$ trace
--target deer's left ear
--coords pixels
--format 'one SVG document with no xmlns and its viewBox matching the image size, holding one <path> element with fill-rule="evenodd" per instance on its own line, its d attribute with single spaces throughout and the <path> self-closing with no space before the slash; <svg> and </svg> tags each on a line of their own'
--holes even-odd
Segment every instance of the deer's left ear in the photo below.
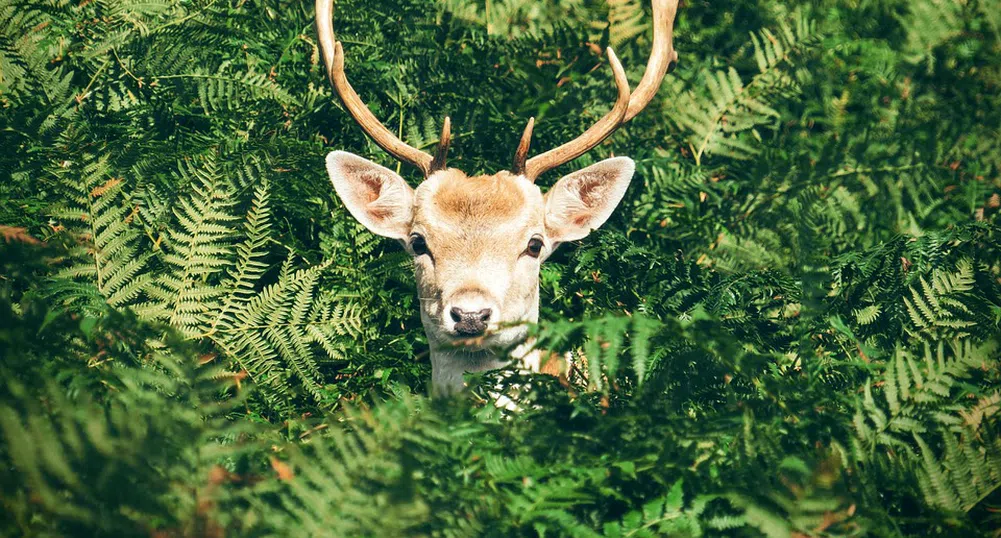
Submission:
<svg viewBox="0 0 1001 538">
<path fill-rule="evenodd" d="M 571 241 L 583 238 L 606 221 L 623 197 L 635 170 L 635 163 L 630 159 L 623 156 L 604 160 L 588 167 L 563 177 L 545 194 L 545 223 L 547 235 L 555 242 Z"/>
</svg>

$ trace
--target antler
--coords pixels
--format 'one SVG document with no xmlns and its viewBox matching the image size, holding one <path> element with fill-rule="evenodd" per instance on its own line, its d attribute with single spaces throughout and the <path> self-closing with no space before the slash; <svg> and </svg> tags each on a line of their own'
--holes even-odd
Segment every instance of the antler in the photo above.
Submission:
<svg viewBox="0 0 1001 538">
<path fill-rule="evenodd" d="M 673 24 L 676 16 L 679 0 L 653 0 L 654 34 L 653 48 L 644 75 L 636 89 L 631 95 L 621 64 L 610 47 L 607 51 L 618 91 L 618 98 L 612 109 L 594 125 L 579 137 L 556 148 L 526 160 L 534 126 L 534 118 L 530 118 L 515 154 L 513 170 L 516 174 L 521 174 L 533 182 L 544 172 L 573 160 L 596 146 L 645 108 L 654 97 L 671 63 L 677 61 L 677 53 L 673 47 Z"/>
<path fill-rule="evenodd" d="M 344 55 L 341 43 L 335 40 L 332 20 L 333 0 L 316 0 L 316 22 L 320 46 L 330 82 L 339 96 L 347 111 L 376 144 L 399 160 L 413 165 L 421 170 L 425 177 L 438 170 L 445 168 L 445 162 L 450 140 L 450 121 L 447 116 L 444 120 L 437 151 L 434 157 L 427 153 L 405 143 L 382 124 L 368 108 L 348 82 L 344 69 Z"/>
</svg>

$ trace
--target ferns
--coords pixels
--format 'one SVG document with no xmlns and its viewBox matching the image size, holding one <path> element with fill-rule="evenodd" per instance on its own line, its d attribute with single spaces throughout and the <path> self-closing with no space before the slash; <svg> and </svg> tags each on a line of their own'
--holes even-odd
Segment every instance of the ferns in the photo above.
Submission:
<svg viewBox="0 0 1001 538">
<path fill-rule="evenodd" d="M 559 322 L 548 325 L 543 339 L 536 346 L 549 351 L 558 351 L 565 352 L 573 349 L 575 344 L 580 345 L 580 353 L 574 353 L 580 359 L 572 366 L 582 369 L 578 372 L 583 375 L 589 390 L 608 391 L 604 379 L 615 379 L 619 377 L 620 365 L 620 357 L 624 356 L 626 337 L 630 335 L 629 359 L 631 370 L 635 373 L 637 382 L 642 383 L 651 367 L 650 346 L 650 339 L 661 327 L 657 321 L 638 315 L 633 317 L 610 316 L 588 320 L 583 322 Z M 587 336 L 581 344 L 577 339 L 583 335 Z"/>
<path fill-rule="evenodd" d="M 632 511 L 625 516 L 621 523 L 613 522 L 605 524 L 602 530 L 604 536 L 617 538 L 627 536 L 646 537 L 665 536 L 702 536 L 702 526 L 697 519 L 709 499 L 698 499 L 692 509 L 684 510 L 683 480 L 680 480 L 673 485 L 668 493 L 645 504 L 641 510 Z M 710 528 L 721 528 L 719 520 L 709 524 Z M 738 525 L 725 525 L 729 527 Z"/>
<path fill-rule="evenodd" d="M 915 434 L 914 439 L 920 449 L 921 465 L 917 475 L 917 481 L 927 502 L 932 506 L 949 511 L 968 512 L 1001 486 L 1001 445 L 995 433 L 989 433 L 987 443 L 979 442 L 972 429 L 967 429 L 957 435 L 951 432 L 941 432 L 943 450 L 940 458 L 936 456 L 935 450 L 926 443 L 922 436 Z"/>
<path fill-rule="evenodd" d="M 0 381 L 0 534 L 65 536 L 373 535 L 470 536 L 994 536 L 1001 495 L 999 423 L 1001 276 L 999 11 L 988 1 L 683 2 L 674 33 L 681 60 L 650 107 L 578 164 L 613 153 L 634 157 L 638 169 L 622 205 L 599 232 L 559 249 L 542 267 L 542 322 L 530 330 L 540 351 L 567 359 L 566 377 L 532 376 L 513 367 L 479 376 L 469 397 L 427 400 L 428 363 L 407 253 L 362 229 L 333 197 L 321 156 L 334 147 L 387 159 L 336 105 L 318 57 L 310 2 L 0 1 Z M 352 81 L 376 113 L 415 145 L 433 144 L 442 113 L 451 115 L 458 130 L 449 162 L 471 174 L 503 169 L 524 117 L 539 117 L 538 151 L 576 136 L 608 105 L 611 88 L 591 48 L 612 43 L 636 77 L 648 55 L 649 1 L 338 0 L 337 29 L 347 44 Z M 520 410 L 500 411 L 475 396 L 504 388 Z"/>
<path fill-rule="evenodd" d="M 882 379 L 886 408 L 876 402 L 871 383 L 865 385 L 863 405 L 855 415 L 855 425 L 860 444 L 860 454 L 871 454 L 879 445 L 895 451 L 914 452 L 909 445 L 911 434 L 922 434 L 937 425 L 956 427 L 963 421 L 957 412 L 959 408 L 953 401 L 955 387 L 987 365 L 997 363 L 996 344 L 987 344 L 978 347 L 967 341 L 954 343 L 948 346 L 940 340 L 936 347 L 925 344 L 923 356 L 919 359 L 904 350 L 897 349 Z"/>
<path fill-rule="evenodd" d="M 56 278 L 66 280 L 52 288 L 52 293 L 68 305 L 76 305 L 91 312 L 96 307 L 93 301 L 103 301 L 113 307 L 123 307 L 134 301 L 150 281 L 150 275 L 144 271 L 151 253 L 141 251 L 139 243 L 140 233 L 131 224 L 135 216 L 122 193 L 122 180 L 110 176 L 106 157 L 70 166 L 59 172 L 64 179 L 64 202 L 52 210 L 53 217 L 63 219 L 71 226 L 78 222 L 82 244 L 73 251 L 76 262 L 54 274 Z M 74 281 L 82 277 L 93 283 L 93 289 Z"/>
<path fill-rule="evenodd" d="M 211 337 L 251 374 L 258 383 L 270 387 L 278 393 L 286 392 L 289 385 L 289 374 L 293 372 L 305 389 L 316 399 L 323 399 L 319 381 L 322 377 L 312 356 L 311 344 L 317 343 L 329 352 L 337 347 L 336 336 L 313 326 L 333 325 L 341 321 L 336 312 L 328 316 L 318 315 L 314 293 L 323 265 L 292 272 L 287 262 L 283 267 L 277 283 L 267 287 L 232 313 L 230 320 L 221 320 Z M 330 358 L 342 358 L 338 353 Z"/>
<path fill-rule="evenodd" d="M 4 101 L 10 96 L 16 96 L 30 89 L 36 89 L 35 84 L 52 77 L 44 64 L 45 50 L 41 45 L 47 34 L 42 30 L 52 22 L 40 11 L 11 0 L 4 0 L 0 5 L 0 96 L 4 96 Z M 25 28 L 36 31 L 25 32 Z"/>
<path fill-rule="evenodd" d="M 233 235 L 231 224 L 236 219 L 228 212 L 234 204 L 231 193 L 224 184 L 213 162 L 208 160 L 201 169 L 187 164 L 182 165 L 181 174 L 194 176 L 191 186 L 192 197 L 180 200 L 179 207 L 173 212 L 179 227 L 170 229 L 164 248 L 163 260 L 169 270 L 154 282 L 147 291 L 152 301 L 142 305 L 138 312 L 146 318 L 165 322 L 177 328 L 188 337 L 196 336 L 199 328 L 217 307 L 221 291 L 214 284 L 215 276 L 222 272 L 231 253 L 229 242 Z"/>
<path fill-rule="evenodd" d="M 703 77 L 709 97 L 704 97 L 691 90 L 681 95 L 671 114 L 681 129 L 689 133 L 688 142 L 697 165 L 701 164 L 703 155 L 717 155 L 737 159 L 748 159 L 760 152 L 755 143 L 740 135 L 749 131 L 760 142 L 761 136 L 754 129 L 778 117 L 779 113 L 762 99 L 780 92 L 789 92 L 795 89 L 795 82 L 780 69 L 791 60 L 790 56 L 808 45 L 813 37 L 814 26 L 804 14 L 795 14 L 792 24 L 782 23 L 777 34 L 764 30 L 758 34 L 751 34 L 755 58 L 759 71 L 747 86 L 733 66 L 725 71 L 704 72 Z"/>
<path fill-rule="evenodd" d="M 550 28 L 559 21 L 561 16 L 565 16 L 582 6 L 581 0 L 572 0 L 562 5 L 525 0 L 476 1 L 472 2 L 466 1 L 446 0 L 440 5 L 449 14 L 484 26 L 489 34 L 511 37 L 527 32 L 535 32 Z"/>
<path fill-rule="evenodd" d="M 881 312 L 881 308 L 880 305 L 871 305 L 854 311 L 857 325 L 870 325 L 878 320 Z"/>
<path fill-rule="evenodd" d="M 914 63 L 927 63 L 928 70 L 932 71 L 935 66 L 935 58 L 932 50 L 962 33 L 963 27 L 962 17 L 963 3 L 952 0 L 925 0 L 909 3 L 910 13 L 900 21 L 908 28 L 907 60 Z"/>
<path fill-rule="evenodd" d="M 252 205 L 246 216 L 243 233 L 244 238 L 236 247 L 236 265 L 228 270 L 226 279 L 219 286 L 226 291 L 226 297 L 214 312 L 214 318 L 210 324 L 210 330 L 214 331 L 222 321 L 230 323 L 234 320 L 234 310 L 252 300 L 256 294 L 256 284 L 270 267 L 266 260 L 266 248 L 270 235 L 272 224 L 269 204 L 270 196 L 265 183 L 254 190 Z"/>
<path fill-rule="evenodd" d="M 982 417 L 991 412 L 993 400 L 989 397 L 967 412 L 957 397 L 964 386 L 986 369 L 997 369 L 1000 363 L 996 341 L 976 347 L 968 341 L 956 342 L 947 347 L 940 341 L 935 349 L 926 343 L 922 362 L 901 349 L 896 352 L 881 380 L 886 407 L 880 406 L 874 397 L 871 384 L 866 383 L 864 403 L 855 418 L 857 441 L 856 455 L 864 460 L 880 459 L 885 452 L 893 465 L 907 466 L 919 463 L 916 482 L 928 504 L 944 510 L 968 512 L 1001 485 L 1001 448 L 995 434 L 981 429 Z M 941 439 L 941 453 L 925 440 L 929 437 Z"/>
<path fill-rule="evenodd" d="M 310 535 L 323 536 L 348 536 L 371 533 L 383 535 L 401 535 L 415 530 L 428 516 L 429 508 L 421 499 L 406 498 L 405 493 L 417 472 L 411 461 L 391 457 L 399 450 L 418 452 L 422 446 L 431 446 L 443 436 L 438 424 L 413 415 L 412 405 L 405 401 L 403 405 L 383 408 L 375 413 L 364 411 L 349 412 L 346 418 L 353 426 L 351 431 L 337 429 L 315 437 L 291 454 L 288 464 L 295 477 L 288 480 L 282 489 L 282 502 L 276 507 L 260 507 L 267 510 L 279 510 L 293 523 L 285 528 L 298 528 Z M 399 494 L 390 494 L 397 489 Z"/>
<path fill-rule="evenodd" d="M 234 439 L 250 429 L 224 418 L 242 406 L 242 397 L 219 401 L 216 396 L 229 387 L 229 377 L 216 366 L 202 365 L 191 359 L 190 350 L 172 338 L 168 349 L 154 349 L 145 345 L 156 331 L 130 317 L 113 312 L 80 324 L 63 314 L 44 315 L 35 304 L 27 305 L 24 317 L 9 318 L 10 303 L 0 298 L 0 316 L 38 338 L 13 347 L 10 338 L 0 338 L 4 355 L 0 411 L 0 459 L 3 463 L 0 479 L 5 485 L 0 497 L 8 516 L 2 524 L 6 534 L 117 536 L 141 536 L 153 520 L 165 528 L 185 529 L 210 528 L 216 523 L 206 509 L 215 497 L 209 489 L 178 485 L 203 483 L 220 458 L 238 458 L 235 444 L 221 446 L 219 439 Z M 43 373 L 58 364 L 64 377 L 56 380 Z M 80 354 L 95 357 L 91 362 L 80 360 Z"/>
<path fill-rule="evenodd" d="M 689 142 L 699 165 L 703 154 L 719 154 L 735 158 L 747 158 L 758 151 L 753 146 L 734 135 L 763 123 L 770 117 L 777 117 L 778 113 L 746 93 L 744 85 L 735 69 L 725 70 L 706 75 L 706 83 L 710 96 L 710 101 L 702 101 L 691 93 L 686 94 L 679 104 L 677 121 L 680 127 L 693 133 Z"/>
<path fill-rule="evenodd" d="M 105 16 L 122 23 L 126 26 L 130 26 L 142 36 L 148 35 L 152 31 L 148 21 L 156 19 L 158 15 L 165 16 L 180 16 L 181 3 L 174 0 L 117 0 L 115 1 L 100 1 L 99 3 Z"/>
<path fill-rule="evenodd" d="M 297 104 L 294 97 L 265 74 L 252 72 L 231 74 L 229 65 L 225 63 L 215 72 L 198 72 L 187 74 L 165 75 L 154 80 L 169 83 L 175 80 L 191 80 L 195 83 L 201 105 L 206 115 L 224 110 L 237 110 L 246 105 L 245 101 L 252 99 L 272 99 L 283 105 Z"/>
<path fill-rule="evenodd" d="M 962 300 L 962 295 L 973 289 L 973 266 L 969 259 L 959 261 L 955 272 L 935 271 L 931 279 L 931 284 L 923 277 L 919 278 L 920 288 L 912 286 L 909 297 L 904 298 L 907 311 L 916 330 L 934 337 L 956 336 L 958 339 L 969 335 L 965 330 L 977 323 L 970 318 L 973 313 L 967 308 Z"/>
<path fill-rule="evenodd" d="M 325 399 L 316 351 L 321 351 L 330 360 L 345 360 L 343 340 L 362 335 L 361 310 L 355 305 L 317 291 L 326 263 L 296 270 L 287 258 L 278 274 L 278 283 L 262 286 L 269 268 L 271 216 L 267 184 L 258 185 L 240 234 L 233 189 L 211 157 L 198 164 L 182 163 L 178 171 L 190 186 L 191 196 L 180 198 L 174 211 L 175 225 L 152 245 L 142 242 L 136 219 L 139 209 L 121 200 L 122 181 L 115 178 L 103 182 L 107 163 L 101 160 L 84 168 L 86 179 L 65 181 L 71 200 L 52 213 L 93 240 L 76 250 L 79 261 L 59 271 L 50 292 L 64 304 L 99 314 L 109 306 L 117 308 L 133 307 L 142 319 L 168 324 L 189 339 L 209 339 L 230 359 L 246 371 L 272 401 L 291 398 L 299 385 L 317 402 Z M 237 244 L 233 240 L 240 235 L 245 238 Z M 155 252 L 158 264 L 150 264 Z"/>
<path fill-rule="evenodd" d="M 608 17 L 609 40 L 613 47 L 618 47 L 632 40 L 638 35 L 646 31 L 650 25 L 644 9 L 644 3 L 640 0 L 608 0 L 608 7 L 609 12 Z"/>
</svg>

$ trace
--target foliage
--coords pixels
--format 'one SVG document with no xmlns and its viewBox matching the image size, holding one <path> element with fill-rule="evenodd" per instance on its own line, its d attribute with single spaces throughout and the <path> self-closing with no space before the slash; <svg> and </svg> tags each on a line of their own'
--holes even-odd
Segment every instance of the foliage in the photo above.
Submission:
<svg viewBox="0 0 1001 538">
<path fill-rule="evenodd" d="M 612 154 L 628 154 L 638 162 L 633 185 L 610 222 L 580 243 L 565 245 L 542 267 L 542 322 L 532 330 L 540 347 L 570 358 L 563 377 L 529 376 L 512 368 L 469 378 L 473 389 L 451 401 L 426 398 L 429 366 L 406 253 L 362 230 L 333 197 L 321 160 L 327 150 L 344 148 L 389 165 L 393 162 L 356 128 L 331 94 L 319 61 L 310 1 L 270 0 L 239 2 L 0 0 L 0 479 L 4 534 L 106 536 L 320 535 L 325 536 L 818 536 L 1001 535 L 1001 340 L 1001 13 L 988 1 L 684 2 L 674 35 L 681 60 L 645 113 L 564 172 Z M 473 173 L 505 166 L 526 118 L 537 117 L 535 148 L 553 147 L 584 130 L 608 107 L 614 91 L 601 49 L 613 44 L 635 85 L 644 67 L 650 38 L 648 4 L 636 1 L 348 1 L 337 2 L 335 16 L 352 83 L 378 116 L 417 147 L 434 145 L 443 115 L 454 121 L 452 165 Z M 500 409 L 489 403 L 501 391 L 518 409 Z"/>
</svg>

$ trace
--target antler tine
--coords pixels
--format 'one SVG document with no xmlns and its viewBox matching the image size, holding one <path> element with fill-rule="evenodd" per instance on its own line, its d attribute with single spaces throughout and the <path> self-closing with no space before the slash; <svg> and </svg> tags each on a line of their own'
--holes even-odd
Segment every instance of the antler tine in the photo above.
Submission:
<svg viewBox="0 0 1001 538">
<path fill-rule="evenodd" d="M 333 7 L 332 0 L 316 0 L 316 19 L 319 41 L 329 79 L 348 112 L 377 145 L 401 161 L 414 165 L 427 177 L 432 171 L 433 156 L 407 144 L 401 140 L 381 123 L 369 109 L 354 90 L 348 81 L 344 69 L 344 55 L 341 43 L 334 39 L 332 16 Z"/>
<path fill-rule="evenodd" d="M 525 161 L 532 134 L 533 117 L 524 133 L 515 156 L 514 170 L 534 182 L 542 173 L 572 160 L 593 148 L 623 124 L 631 120 L 648 105 L 657 92 L 672 62 L 676 62 L 678 56 L 673 47 L 673 26 L 677 12 L 679 0 L 653 0 L 654 40 L 651 54 L 644 74 L 634 93 L 630 96 L 627 82 L 623 71 L 622 78 L 626 92 L 625 105 L 623 106 L 622 86 L 619 82 L 619 73 L 622 67 L 612 50 L 608 49 L 609 59 L 616 77 L 616 83 L 619 88 L 619 98 L 611 111 L 577 139 Z M 620 106 L 624 108 L 624 113 L 619 111 Z"/>
<path fill-rule="evenodd" d="M 451 130 L 450 117 L 446 116 L 444 119 L 441 133 L 434 158 L 429 169 L 429 174 L 446 168 L 446 160 L 451 140 Z"/>
<path fill-rule="evenodd" d="M 526 170 L 526 162 L 533 134 L 535 118 L 531 116 L 524 130 L 518 146 L 515 153 L 512 170 L 516 174 L 524 174 Z"/>
<path fill-rule="evenodd" d="M 607 51 L 618 92 L 618 98 L 612 109 L 590 128 L 577 138 L 558 147 L 530 159 L 525 163 L 523 172 L 524 176 L 533 182 L 544 172 L 570 161 L 578 157 L 596 146 L 613 133 L 623 122 L 628 108 L 630 97 L 630 88 L 623 67 L 610 46 Z M 526 155 L 531 136 L 531 129 L 527 127 L 519 148 L 520 152 L 523 147 Z"/>
<path fill-rule="evenodd" d="M 652 49 L 643 77 L 631 96 L 628 110 L 624 122 L 628 122 L 646 107 L 656 94 L 662 82 L 672 63 L 678 62 L 678 55 L 673 46 L 673 28 L 678 8 L 679 0 L 653 0 L 653 31 L 654 35 Z"/>
</svg>

